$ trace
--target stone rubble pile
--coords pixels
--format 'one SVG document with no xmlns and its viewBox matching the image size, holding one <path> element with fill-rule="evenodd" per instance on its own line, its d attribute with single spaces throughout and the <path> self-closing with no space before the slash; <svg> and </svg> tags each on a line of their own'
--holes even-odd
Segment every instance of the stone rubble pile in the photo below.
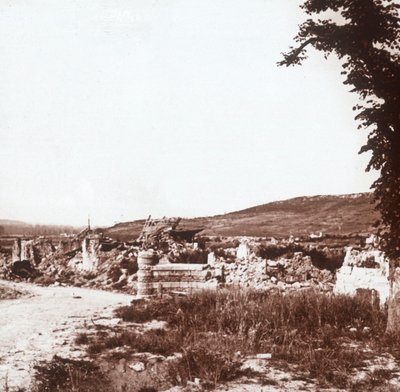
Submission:
<svg viewBox="0 0 400 392">
<path fill-rule="evenodd" d="M 304 256 L 300 251 L 291 258 L 280 258 L 277 260 L 266 260 L 253 255 L 246 259 L 241 258 L 232 263 L 221 261 L 216 261 L 211 265 L 212 277 L 228 285 L 237 285 L 243 287 L 251 287 L 257 289 L 277 289 L 281 291 L 306 288 L 313 288 L 325 291 L 332 291 L 334 283 L 334 274 L 327 270 L 320 270 L 313 265 L 309 256 Z"/>
<path fill-rule="evenodd" d="M 304 248 L 292 237 L 283 240 L 241 237 L 216 238 L 197 235 L 199 230 L 176 230 L 177 219 L 154 222 L 147 221 L 143 236 L 145 242 L 124 243 L 105 237 L 99 233 L 86 229 L 76 236 L 62 237 L 56 245 L 44 238 L 25 240 L 16 240 L 11 260 L 4 264 L 3 270 L 12 278 L 27 278 L 38 283 L 47 284 L 63 284 L 117 290 L 134 291 L 138 281 L 138 254 L 151 243 L 156 259 L 162 263 L 179 264 L 203 264 L 202 275 L 212 288 L 217 285 L 234 285 L 259 289 L 285 290 L 314 288 L 326 291 L 332 290 L 335 278 L 334 273 L 328 270 L 323 263 L 317 267 L 314 259 L 303 252 L 295 251 Z M 22 263 L 25 269 L 20 275 L 16 267 L 17 263 Z M 157 272 L 160 276 L 168 272 Z M 179 271 L 176 275 L 179 282 Z"/>
</svg>

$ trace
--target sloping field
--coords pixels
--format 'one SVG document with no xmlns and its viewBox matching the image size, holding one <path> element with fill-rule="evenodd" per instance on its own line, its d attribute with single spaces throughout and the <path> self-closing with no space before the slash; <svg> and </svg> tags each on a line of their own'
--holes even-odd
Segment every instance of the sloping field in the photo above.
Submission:
<svg viewBox="0 0 400 392">
<path fill-rule="evenodd" d="M 260 205 L 243 210 L 221 215 L 188 219 L 183 219 L 179 228 L 204 228 L 203 234 L 232 236 L 237 235 L 285 237 L 291 235 L 297 236 L 320 232 L 334 234 L 368 233 L 372 230 L 372 226 L 379 216 L 373 207 L 371 194 L 366 193 L 346 195 L 302 197 Z M 132 222 L 120 223 L 105 230 L 107 235 L 124 240 L 135 239 L 139 234 L 144 223 L 144 219 Z"/>
</svg>

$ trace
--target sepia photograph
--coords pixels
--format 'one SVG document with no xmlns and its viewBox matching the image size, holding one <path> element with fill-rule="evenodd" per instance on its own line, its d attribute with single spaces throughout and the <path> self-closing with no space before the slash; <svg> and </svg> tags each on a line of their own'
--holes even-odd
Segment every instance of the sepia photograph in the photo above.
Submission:
<svg viewBox="0 0 400 392">
<path fill-rule="evenodd" d="M 0 0 L 0 392 L 400 392 L 400 0 Z"/>
</svg>

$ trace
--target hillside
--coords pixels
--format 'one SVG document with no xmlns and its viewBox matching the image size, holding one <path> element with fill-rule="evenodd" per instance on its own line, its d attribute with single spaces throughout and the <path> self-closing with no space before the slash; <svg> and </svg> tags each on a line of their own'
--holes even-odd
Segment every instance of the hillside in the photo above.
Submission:
<svg viewBox="0 0 400 392">
<path fill-rule="evenodd" d="M 371 194 L 366 193 L 348 195 L 301 197 L 261 205 L 238 211 L 216 216 L 187 219 L 183 219 L 179 227 L 186 228 L 203 227 L 205 235 L 220 235 L 231 236 L 238 235 L 286 237 L 292 234 L 296 236 L 309 234 L 313 232 L 320 232 L 334 234 L 366 233 L 371 232 L 373 223 L 378 219 L 379 215 L 373 208 Z M 137 238 L 145 220 L 139 220 L 131 222 L 120 223 L 105 230 L 107 235 L 124 240 Z"/>
<path fill-rule="evenodd" d="M 26 235 L 24 236 L 57 235 L 63 233 L 73 234 L 78 232 L 81 229 L 74 227 L 70 226 L 58 225 L 50 225 L 30 224 L 25 222 L 14 220 L 4 219 L 0 219 L 0 235 Z"/>
</svg>

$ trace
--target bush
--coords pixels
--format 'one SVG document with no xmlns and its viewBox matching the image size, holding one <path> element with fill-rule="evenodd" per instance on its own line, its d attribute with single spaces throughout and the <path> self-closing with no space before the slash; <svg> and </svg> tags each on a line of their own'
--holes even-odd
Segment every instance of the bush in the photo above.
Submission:
<svg viewBox="0 0 400 392">
<path fill-rule="evenodd" d="M 100 371 L 98 367 L 89 362 L 65 359 L 55 356 L 53 360 L 49 363 L 39 364 L 35 366 L 34 386 L 31 392 L 113 392 L 109 382 L 105 375 Z"/>
<path fill-rule="evenodd" d="M 87 334 L 85 333 L 79 333 L 75 339 L 75 343 L 79 345 L 84 345 L 89 343 L 89 338 Z"/>
</svg>

